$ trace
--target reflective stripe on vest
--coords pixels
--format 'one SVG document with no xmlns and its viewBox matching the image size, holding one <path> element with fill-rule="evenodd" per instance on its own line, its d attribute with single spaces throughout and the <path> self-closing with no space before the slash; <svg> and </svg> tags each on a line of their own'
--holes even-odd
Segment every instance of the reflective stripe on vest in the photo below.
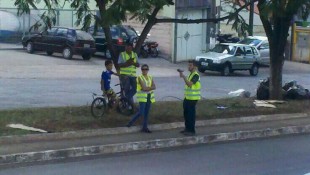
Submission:
<svg viewBox="0 0 310 175">
<path fill-rule="evenodd" d="M 147 81 L 143 75 L 140 75 L 137 79 L 137 91 L 136 95 L 138 103 L 139 102 L 147 102 L 147 97 L 149 93 L 151 95 L 150 100 L 153 104 L 155 102 L 155 98 L 154 93 L 153 91 L 149 91 L 149 92 L 142 91 L 142 88 L 139 82 L 138 78 L 140 78 L 140 80 L 141 80 L 145 83 L 146 87 L 151 87 L 152 85 L 152 77 L 148 75 L 148 79 Z"/>
<path fill-rule="evenodd" d="M 194 85 L 193 83 L 192 87 L 188 87 L 185 83 L 185 91 L 184 89 L 185 93 L 184 94 L 186 99 L 189 100 L 199 100 L 201 99 L 201 95 L 200 90 L 201 92 L 200 76 L 198 80 Z M 187 79 L 188 81 L 192 81 L 190 80 L 192 79 L 194 75 L 198 75 L 198 76 L 200 75 L 196 72 L 194 72 L 188 76 Z"/>
<path fill-rule="evenodd" d="M 133 65 L 132 65 L 128 67 L 124 67 L 120 68 L 120 74 L 125 75 L 137 76 L 136 75 L 136 67 Z M 125 52 L 121 52 L 121 56 L 124 62 L 125 62 L 130 59 L 130 56 L 124 51 Z M 137 61 L 137 57 L 135 53 L 133 51 L 131 54 L 131 58 L 135 58 L 134 59 L 135 64 Z"/>
</svg>

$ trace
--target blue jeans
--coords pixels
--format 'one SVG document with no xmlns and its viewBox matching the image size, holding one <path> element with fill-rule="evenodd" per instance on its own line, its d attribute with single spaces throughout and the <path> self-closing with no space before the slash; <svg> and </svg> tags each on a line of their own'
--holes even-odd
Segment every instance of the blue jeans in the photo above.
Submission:
<svg viewBox="0 0 310 175">
<path fill-rule="evenodd" d="M 137 86 L 136 77 L 129 76 L 125 75 L 120 75 L 120 81 L 122 85 L 123 89 L 125 93 L 125 97 L 128 99 L 129 103 L 133 106 L 134 102 L 133 98 L 136 93 Z"/>
<path fill-rule="evenodd" d="M 131 126 L 140 116 L 143 116 L 144 117 L 143 122 L 143 128 L 141 129 L 146 129 L 148 125 L 148 116 L 151 105 L 151 102 L 149 98 L 148 97 L 148 101 L 146 102 L 139 102 L 139 110 L 132 118 L 128 124 Z"/>
</svg>

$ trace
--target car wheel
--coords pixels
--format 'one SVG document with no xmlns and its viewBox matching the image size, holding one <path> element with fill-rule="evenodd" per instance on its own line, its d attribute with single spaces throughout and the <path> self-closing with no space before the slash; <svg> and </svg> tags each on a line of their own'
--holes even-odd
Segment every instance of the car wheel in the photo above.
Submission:
<svg viewBox="0 0 310 175">
<path fill-rule="evenodd" d="M 90 60 L 91 56 L 91 54 L 82 54 L 83 60 Z"/>
<path fill-rule="evenodd" d="M 63 51 L 63 56 L 64 58 L 69 60 L 72 59 L 73 54 L 71 48 L 67 47 L 65 47 Z"/>
<path fill-rule="evenodd" d="M 34 51 L 33 44 L 30 40 L 27 44 L 26 48 L 28 53 L 33 53 Z"/>
<path fill-rule="evenodd" d="M 49 55 L 49 56 L 53 54 L 53 52 L 51 51 L 47 51 L 47 55 Z"/>
<path fill-rule="evenodd" d="M 232 70 L 231 69 L 230 65 L 229 64 L 225 64 L 221 72 L 221 75 L 224 76 L 228 76 Z"/>
<path fill-rule="evenodd" d="M 109 50 L 108 49 L 105 51 L 105 55 L 106 59 L 111 59 L 111 54 Z"/>
<path fill-rule="evenodd" d="M 155 58 L 159 56 L 158 55 L 159 53 L 157 48 L 151 48 L 151 56 Z"/>
<path fill-rule="evenodd" d="M 256 63 L 255 62 L 252 66 L 252 68 L 250 70 L 250 75 L 255 76 L 258 74 L 259 68 L 258 64 Z"/>
</svg>

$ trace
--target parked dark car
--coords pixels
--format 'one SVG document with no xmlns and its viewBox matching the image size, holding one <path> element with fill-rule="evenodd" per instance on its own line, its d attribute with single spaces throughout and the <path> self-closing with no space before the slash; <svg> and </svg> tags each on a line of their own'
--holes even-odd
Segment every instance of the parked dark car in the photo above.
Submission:
<svg viewBox="0 0 310 175">
<path fill-rule="evenodd" d="M 95 41 L 93 37 L 88 33 L 81 30 L 71 28 L 61 27 L 53 27 L 46 31 L 42 32 L 38 34 L 32 34 L 22 37 L 22 43 L 24 47 L 26 47 L 27 53 L 32 53 L 35 51 L 46 51 L 48 55 L 52 55 L 55 52 L 62 53 L 65 59 L 71 59 L 74 54 L 78 54 L 82 56 L 84 60 L 89 60 L 96 50 L 95 45 Z"/>
<path fill-rule="evenodd" d="M 138 36 L 138 35 L 134 29 L 130 26 L 122 25 L 114 25 L 110 27 L 110 31 L 111 33 L 114 46 L 115 47 L 117 52 L 119 53 L 125 50 L 125 46 L 126 42 L 128 42 L 133 43 L 134 41 Z M 107 43 L 106 38 L 104 32 L 102 28 L 98 28 L 96 34 L 94 34 L 94 28 L 93 26 L 87 31 L 91 34 L 92 34 L 95 39 L 96 47 L 97 52 L 103 52 L 106 58 L 111 58 L 111 55 L 107 47 Z"/>
</svg>

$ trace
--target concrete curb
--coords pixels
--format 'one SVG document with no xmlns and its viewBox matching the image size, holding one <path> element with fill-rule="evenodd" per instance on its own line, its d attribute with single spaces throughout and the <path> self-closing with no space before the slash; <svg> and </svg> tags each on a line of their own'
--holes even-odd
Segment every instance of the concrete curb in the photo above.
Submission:
<svg viewBox="0 0 310 175">
<path fill-rule="evenodd" d="M 201 135 L 188 137 L 178 138 L 160 139 L 144 141 L 136 142 L 122 143 L 105 145 L 89 146 L 56 150 L 50 150 L 37 152 L 19 153 L 21 154 L 1 155 L 0 158 L 0 165 L 19 163 L 32 162 L 52 160 L 70 158 L 93 155 L 99 155 L 111 153 L 115 153 L 156 149 L 189 145 L 200 144 L 214 143 L 218 142 L 231 141 L 251 139 L 293 134 L 301 134 L 310 133 L 310 125 L 303 126 L 291 126 L 274 129 L 269 128 L 261 130 L 246 131 L 242 131 L 227 133 L 222 133 L 210 135 Z"/>
<path fill-rule="evenodd" d="M 126 127 L 108 128 L 92 130 L 76 131 L 56 133 L 33 134 L 16 136 L 6 136 L 0 137 L 0 144 L 16 143 L 25 142 L 41 141 L 50 140 L 58 140 L 62 139 L 75 138 L 90 137 L 107 135 L 120 134 L 132 133 L 140 131 L 140 126 L 135 126 L 128 128 Z M 297 113 L 293 114 L 286 114 L 264 115 L 235 118 L 212 119 L 210 120 L 201 120 L 196 122 L 196 127 L 206 126 L 210 126 L 226 124 L 243 123 L 247 123 L 265 121 L 283 120 L 300 118 L 309 117 L 307 113 Z M 172 129 L 181 128 L 185 127 L 183 122 L 173 122 L 175 123 L 155 124 L 149 126 L 150 130 L 156 131 Z"/>
</svg>

